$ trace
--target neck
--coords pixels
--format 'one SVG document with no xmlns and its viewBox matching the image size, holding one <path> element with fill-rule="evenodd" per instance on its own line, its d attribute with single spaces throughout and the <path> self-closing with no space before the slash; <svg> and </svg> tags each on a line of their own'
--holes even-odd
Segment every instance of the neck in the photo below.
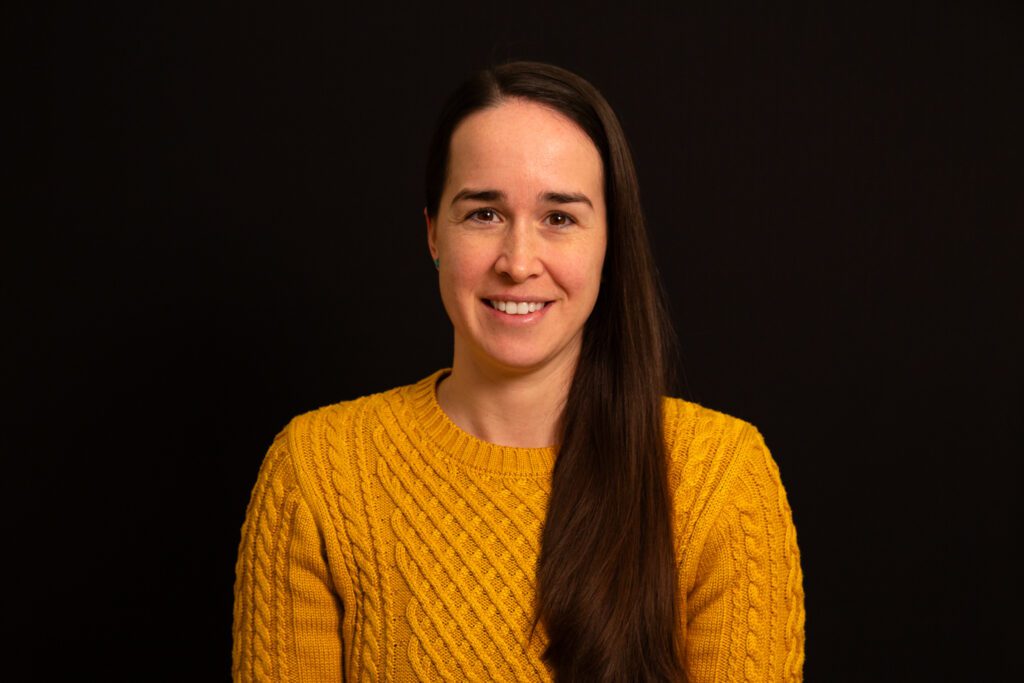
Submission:
<svg viewBox="0 0 1024 683">
<path fill-rule="evenodd" d="M 481 440 L 500 445 L 524 448 L 541 448 L 556 445 L 559 440 L 558 426 L 575 369 L 575 357 L 559 362 L 555 361 L 527 372 L 512 372 L 461 360 L 456 352 L 451 374 L 441 382 L 437 391 L 438 401 L 442 409 L 457 426 Z"/>
</svg>

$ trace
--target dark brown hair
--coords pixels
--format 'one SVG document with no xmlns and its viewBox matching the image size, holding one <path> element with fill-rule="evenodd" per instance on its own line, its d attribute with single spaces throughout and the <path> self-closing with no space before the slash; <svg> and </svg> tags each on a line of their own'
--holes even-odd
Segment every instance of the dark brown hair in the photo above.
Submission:
<svg viewBox="0 0 1024 683">
<path fill-rule="evenodd" d="M 662 399 L 668 388 L 668 363 L 671 335 L 645 227 L 634 164 L 619 121 L 602 95 L 586 80 L 562 68 L 534 62 L 514 62 L 476 73 L 454 92 L 442 110 L 428 154 L 426 178 L 426 207 L 435 218 L 446 180 L 450 140 L 459 123 L 473 113 L 513 98 L 541 103 L 575 122 L 595 144 L 603 162 L 608 238 L 602 284 L 594 310 L 585 325 L 581 352 L 560 424 L 561 434 L 537 567 L 537 601 L 534 625 L 542 621 L 550 639 L 543 656 L 559 681 L 678 681 L 683 679 L 672 515 L 663 432 Z"/>
</svg>

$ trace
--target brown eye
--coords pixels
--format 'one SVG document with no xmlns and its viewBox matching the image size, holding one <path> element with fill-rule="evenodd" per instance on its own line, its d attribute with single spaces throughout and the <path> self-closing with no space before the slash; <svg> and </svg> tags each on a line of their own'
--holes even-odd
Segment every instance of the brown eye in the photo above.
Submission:
<svg viewBox="0 0 1024 683">
<path fill-rule="evenodd" d="M 489 209 L 478 209 L 470 213 L 468 217 L 480 222 L 488 223 L 493 222 L 497 219 L 496 211 Z"/>
<path fill-rule="evenodd" d="M 567 214 L 555 213 L 549 216 L 549 220 L 550 224 L 559 227 L 571 225 L 574 221 Z"/>
</svg>

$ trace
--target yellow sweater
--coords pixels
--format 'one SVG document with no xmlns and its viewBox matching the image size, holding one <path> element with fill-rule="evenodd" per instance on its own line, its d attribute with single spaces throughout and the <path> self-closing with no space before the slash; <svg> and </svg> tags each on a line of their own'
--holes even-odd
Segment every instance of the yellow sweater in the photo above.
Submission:
<svg viewBox="0 0 1024 683">
<path fill-rule="evenodd" d="M 277 436 L 264 461 L 248 507 L 236 569 L 234 620 L 233 673 L 235 680 L 328 681 L 524 681 L 553 679 L 541 659 L 546 637 L 541 626 L 530 641 L 535 566 L 555 455 L 555 450 L 503 447 L 480 441 L 453 424 L 437 405 L 435 389 L 441 370 L 416 384 L 327 407 L 296 418 Z M 690 681 L 789 681 L 802 679 L 804 619 L 802 577 L 794 524 L 777 468 L 756 429 L 745 422 L 682 400 L 666 398 L 664 411 L 674 505 L 686 670 Z"/>
</svg>

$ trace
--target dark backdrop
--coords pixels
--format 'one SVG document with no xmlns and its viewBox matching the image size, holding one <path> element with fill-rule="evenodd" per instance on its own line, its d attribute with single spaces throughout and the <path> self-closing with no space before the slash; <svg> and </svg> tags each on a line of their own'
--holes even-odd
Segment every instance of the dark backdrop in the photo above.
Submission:
<svg viewBox="0 0 1024 683">
<path fill-rule="evenodd" d="M 635 151 L 651 233 L 683 349 L 682 396 L 756 423 L 780 464 L 799 532 L 806 596 L 808 680 L 997 680 L 1021 639 L 1019 567 L 1009 560 L 1018 539 L 1022 421 L 1021 152 L 1022 16 L 1010 3 L 892 4 L 885 10 L 826 10 L 813 3 L 704 3 L 692 9 L 467 3 L 448 9 L 380 2 L 355 10 L 333 2 L 260 8 L 248 3 L 135 3 L 18 14 L 5 30 L 30 45 L 10 87 L 7 185 L 25 212 L 8 223 L 3 275 L 5 420 L 4 641 L 33 677 L 94 673 L 110 678 L 219 679 L 229 672 L 233 565 L 249 491 L 267 445 L 292 414 L 416 380 L 450 362 L 450 328 L 440 305 L 421 218 L 421 174 L 430 127 L 445 94 L 472 68 L 513 57 L 554 61 L 590 78 L 617 108 Z"/>
</svg>

